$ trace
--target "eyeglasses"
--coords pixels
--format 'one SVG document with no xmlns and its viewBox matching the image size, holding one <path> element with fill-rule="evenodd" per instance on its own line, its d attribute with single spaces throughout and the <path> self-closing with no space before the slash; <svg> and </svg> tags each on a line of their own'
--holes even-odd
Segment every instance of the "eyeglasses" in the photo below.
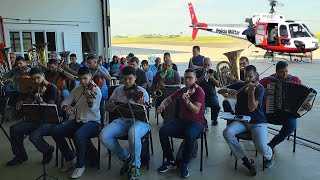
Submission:
<svg viewBox="0 0 320 180">
<path fill-rule="evenodd" d="M 190 79 L 190 80 L 195 78 L 192 76 L 185 76 L 185 79 Z"/>
</svg>

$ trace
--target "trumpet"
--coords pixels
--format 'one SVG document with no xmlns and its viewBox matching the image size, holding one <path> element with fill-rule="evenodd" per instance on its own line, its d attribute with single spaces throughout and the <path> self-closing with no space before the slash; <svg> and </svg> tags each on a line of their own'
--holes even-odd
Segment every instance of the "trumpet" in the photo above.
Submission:
<svg viewBox="0 0 320 180">
<path fill-rule="evenodd" d="M 204 79 L 208 82 L 210 76 L 213 75 L 214 72 L 213 69 L 206 69 L 205 72 Z"/>
</svg>

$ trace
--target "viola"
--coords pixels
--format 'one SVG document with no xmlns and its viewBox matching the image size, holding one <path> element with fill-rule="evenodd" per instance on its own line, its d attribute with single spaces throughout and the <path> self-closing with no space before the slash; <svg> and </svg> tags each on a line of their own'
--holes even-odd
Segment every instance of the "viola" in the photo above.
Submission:
<svg viewBox="0 0 320 180">
<path fill-rule="evenodd" d="M 132 99 L 133 101 L 137 103 L 144 95 L 142 91 L 140 91 L 137 85 L 134 85 L 134 86 L 128 89 L 125 89 L 125 95 L 128 99 Z"/>
<path fill-rule="evenodd" d="M 94 83 L 101 89 L 104 83 L 104 82 L 103 78 L 99 77 L 98 75 L 94 75 L 93 78 Z"/>
</svg>

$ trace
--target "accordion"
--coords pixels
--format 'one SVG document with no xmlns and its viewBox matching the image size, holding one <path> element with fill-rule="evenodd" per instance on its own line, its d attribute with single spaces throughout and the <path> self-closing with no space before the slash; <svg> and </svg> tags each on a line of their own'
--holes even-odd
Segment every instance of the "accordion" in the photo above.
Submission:
<svg viewBox="0 0 320 180">
<path fill-rule="evenodd" d="M 284 112 L 300 117 L 307 113 L 309 111 L 307 111 L 302 107 L 303 105 L 308 103 L 312 105 L 313 105 L 317 92 L 313 89 L 300 84 L 292 83 L 281 81 L 278 82 L 267 84 L 266 95 L 266 114 L 271 114 Z"/>
</svg>

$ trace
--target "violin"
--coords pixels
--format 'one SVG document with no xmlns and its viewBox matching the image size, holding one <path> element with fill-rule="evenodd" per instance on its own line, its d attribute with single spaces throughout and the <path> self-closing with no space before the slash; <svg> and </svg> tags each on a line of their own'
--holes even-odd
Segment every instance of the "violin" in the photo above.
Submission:
<svg viewBox="0 0 320 180">
<path fill-rule="evenodd" d="M 199 87 L 197 84 L 192 84 L 192 85 L 186 88 L 185 89 L 184 94 L 183 92 L 182 97 L 185 101 L 189 102 L 187 101 L 191 101 L 190 100 L 191 93 L 195 91 L 195 89 Z"/>
<path fill-rule="evenodd" d="M 104 83 L 103 77 L 102 79 L 101 77 L 97 75 L 97 68 L 93 74 L 93 80 L 96 85 L 101 89 Z M 97 63 L 97 67 L 100 63 L 101 65 L 101 59 L 99 59 Z"/>
<path fill-rule="evenodd" d="M 97 86 L 96 84 L 95 84 L 91 81 L 85 88 L 85 90 L 83 94 L 83 95 L 88 91 L 90 91 L 90 98 L 92 99 L 96 99 L 97 92 L 96 94 L 95 90 Z M 93 101 L 89 101 L 88 104 L 89 108 L 92 108 L 93 106 Z"/>
<path fill-rule="evenodd" d="M 133 87 L 126 89 L 125 90 L 125 95 L 128 99 L 132 99 L 133 101 L 137 103 L 144 95 L 142 91 L 140 91 L 137 85 L 134 85 Z"/>
</svg>

